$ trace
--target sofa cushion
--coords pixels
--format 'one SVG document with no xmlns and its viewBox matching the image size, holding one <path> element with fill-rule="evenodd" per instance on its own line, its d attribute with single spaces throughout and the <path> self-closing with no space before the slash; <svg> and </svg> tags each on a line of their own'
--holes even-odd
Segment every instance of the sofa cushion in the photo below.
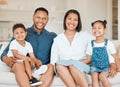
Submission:
<svg viewBox="0 0 120 87">
<path fill-rule="evenodd" d="M 0 84 L 6 84 L 6 83 L 10 85 L 17 85 L 17 83 L 15 79 L 15 75 L 11 72 L 0 72 Z"/>
<path fill-rule="evenodd" d="M 7 71 L 10 71 L 10 69 L 5 63 L 0 60 L 0 72 L 5 71 L 3 72 Z"/>
<path fill-rule="evenodd" d="M 6 84 L 6 83 L 10 85 L 17 85 L 17 82 L 16 82 L 14 73 L 10 72 L 0 72 L 0 84 Z M 54 87 L 60 86 L 64 87 L 65 86 L 61 79 L 57 76 L 55 76 L 53 81 L 52 86 L 56 86 Z M 120 73 L 119 73 L 113 78 L 109 78 L 111 84 L 114 85 L 120 84 L 120 79 L 119 81 L 120 77 Z M 89 85 L 91 85 L 91 76 L 89 75 L 87 75 L 87 77 Z"/>
</svg>

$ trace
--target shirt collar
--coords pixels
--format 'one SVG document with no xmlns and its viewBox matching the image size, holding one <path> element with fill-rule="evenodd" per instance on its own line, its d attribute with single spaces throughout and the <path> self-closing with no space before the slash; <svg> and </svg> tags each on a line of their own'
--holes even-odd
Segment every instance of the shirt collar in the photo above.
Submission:
<svg viewBox="0 0 120 87">
<path fill-rule="evenodd" d="M 34 32 L 32 33 L 37 33 L 37 32 L 34 27 L 34 25 L 32 25 L 31 30 Z M 46 31 L 45 30 L 45 29 L 43 29 L 40 34 Z"/>
</svg>

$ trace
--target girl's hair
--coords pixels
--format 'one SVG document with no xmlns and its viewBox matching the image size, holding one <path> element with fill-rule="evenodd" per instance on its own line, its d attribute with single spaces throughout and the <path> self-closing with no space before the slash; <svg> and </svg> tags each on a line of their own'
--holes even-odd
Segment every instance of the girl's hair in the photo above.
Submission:
<svg viewBox="0 0 120 87">
<path fill-rule="evenodd" d="M 67 16 L 71 13 L 73 13 L 77 15 L 78 17 L 78 24 L 76 28 L 77 32 L 81 31 L 82 27 L 82 25 L 80 15 L 78 11 L 73 9 L 71 9 L 67 11 L 64 17 L 64 21 L 63 26 L 65 31 L 66 29 L 66 23 L 65 23 Z"/>
<path fill-rule="evenodd" d="M 93 21 L 95 22 L 91 23 L 92 28 L 93 27 L 95 23 L 99 22 L 100 23 L 104 26 L 105 29 L 106 27 L 107 21 L 106 20 L 102 21 L 103 20 L 96 20 L 98 21 Z"/>
<path fill-rule="evenodd" d="M 43 7 L 38 7 L 40 8 L 36 8 L 34 12 L 34 16 L 37 12 L 38 11 L 43 11 L 47 13 L 48 16 L 49 14 L 48 10 Z"/>
<path fill-rule="evenodd" d="M 26 33 L 26 29 L 25 26 L 21 23 L 17 23 L 15 24 L 14 24 L 12 29 L 13 33 L 17 28 L 23 28 Z"/>
</svg>

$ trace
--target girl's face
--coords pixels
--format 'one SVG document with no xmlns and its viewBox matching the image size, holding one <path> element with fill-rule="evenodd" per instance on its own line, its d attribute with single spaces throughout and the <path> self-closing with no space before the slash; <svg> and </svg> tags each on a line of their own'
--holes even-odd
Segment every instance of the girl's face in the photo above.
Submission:
<svg viewBox="0 0 120 87">
<path fill-rule="evenodd" d="M 13 35 L 16 40 L 25 40 L 25 38 L 27 34 L 27 32 L 22 28 L 18 28 L 14 30 Z"/>
<path fill-rule="evenodd" d="M 104 35 L 106 31 L 106 27 L 105 29 L 104 26 L 101 24 L 103 23 L 97 22 L 93 25 L 92 29 L 93 35 L 97 37 L 105 36 Z"/>
<path fill-rule="evenodd" d="M 76 30 L 76 28 L 78 25 L 78 15 L 74 13 L 69 13 L 67 17 L 66 18 L 66 22 L 65 20 L 66 26 L 67 29 L 65 30 Z"/>
</svg>

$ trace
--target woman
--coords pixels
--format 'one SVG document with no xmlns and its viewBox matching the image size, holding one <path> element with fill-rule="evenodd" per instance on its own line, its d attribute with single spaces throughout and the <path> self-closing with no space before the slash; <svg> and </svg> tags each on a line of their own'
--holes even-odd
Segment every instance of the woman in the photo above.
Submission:
<svg viewBox="0 0 120 87">
<path fill-rule="evenodd" d="M 80 32 L 82 27 L 80 16 L 79 12 L 73 9 L 71 9 L 65 14 L 64 21 L 64 26 L 65 32 L 62 33 L 55 38 L 53 44 L 51 52 L 51 63 L 54 64 L 56 63 L 56 69 L 57 73 L 66 85 L 68 87 L 76 87 L 77 83 L 80 87 L 88 87 L 88 84 L 85 75 L 85 73 L 89 73 L 90 69 L 88 65 L 87 66 L 87 61 L 85 61 L 86 56 L 85 53 L 85 52 L 88 42 L 94 38 L 87 33 L 85 32 Z M 85 36 L 86 34 L 86 38 Z"/>
</svg>

